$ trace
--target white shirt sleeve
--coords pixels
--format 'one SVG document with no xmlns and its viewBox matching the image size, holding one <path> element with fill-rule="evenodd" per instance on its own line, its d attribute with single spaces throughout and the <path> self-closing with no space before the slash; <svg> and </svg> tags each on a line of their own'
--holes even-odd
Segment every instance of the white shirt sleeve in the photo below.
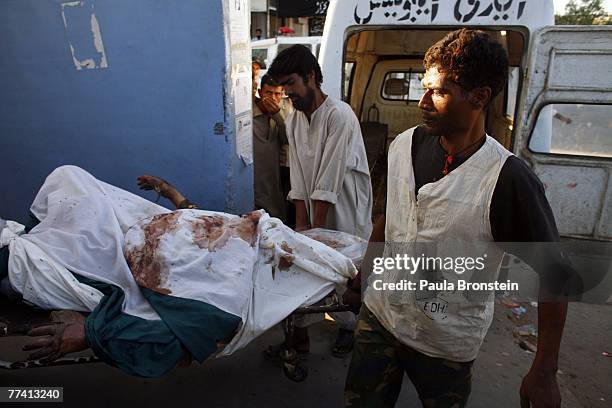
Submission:
<svg viewBox="0 0 612 408">
<path fill-rule="evenodd" d="M 291 189 L 288 194 L 287 200 L 291 201 L 298 200 L 306 201 L 308 197 L 304 177 L 297 154 L 296 140 L 293 133 L 294 129 L 293 127 L 295 122 L 288 117 L 285 121 L 286 134 L 288 141 L 288 145 L 290 169 L 290 179 Z"/>
<path fill-rule="evenodd" d="M 330 114 L 328 125 L 328 135 L 326 136 L 320 166 L 317 170 L 314 177 L 315 182 L 314 186 L 314 190 L 311 196 L 312 200 L 326 201 L 332 204 L 336 204 L 341 191 L 346 171 L 348 152 L 350 147 L 351 137 L 354 130 L 354 122 L 348 118 L 340 110 L 336 110 Z"/>
</svg>

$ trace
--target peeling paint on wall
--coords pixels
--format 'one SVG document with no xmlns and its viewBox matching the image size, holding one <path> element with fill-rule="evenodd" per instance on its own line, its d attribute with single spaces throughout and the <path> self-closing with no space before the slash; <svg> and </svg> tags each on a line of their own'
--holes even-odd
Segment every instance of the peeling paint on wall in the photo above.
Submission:
<svg viewBox="0 0 612 408">
<path fill-rule="evenodd" d="M 76 70 L 91 69 L 99 69 L 108 68 L 108 63 L 98 20 L 94 12 L 95 8 L 94 4 L 90 4 L 86 1 L 73 1 L 61 4 L 63 22 L 68 40 L 68 44 Z"/>
</svg>

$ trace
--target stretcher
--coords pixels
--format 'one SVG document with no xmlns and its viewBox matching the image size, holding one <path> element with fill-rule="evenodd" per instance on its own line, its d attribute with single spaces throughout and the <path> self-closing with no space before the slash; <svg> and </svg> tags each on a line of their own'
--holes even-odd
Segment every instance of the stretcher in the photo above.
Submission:
<svg viewBox="0 0 612 408">
<path fill-rule="evenodd" d="M 324 305 L 303 307 L 297 309 L 282 322 L 282 326 L 285 337 L 284 348 L 279 354 L 283 371 L 287 378 L 296 382 L 302 382 L 307 378 L 308 368 L 305 361 L 300 358 L 293 344 L 294 318 L 299 315 L 328 313 L 333 312 L 355 311 L 354 307 L 342 303 L 342 300 L 334 291 L 324 299 Z M 0 338 L 15 336 L 26 336 L 30 330 L 40 324 L 49 323 L 49 311 L 31 307 L 21 302 L 12 301 L 0 295 Z M 81 364 L 101 363 L 100 359 L 91 353 L 87 355 L 66 356 L 50 362 L 44 363 L 39 360 L 9 361 L 0 359 L 0 369 L 11 370 Z"/>
</svg>

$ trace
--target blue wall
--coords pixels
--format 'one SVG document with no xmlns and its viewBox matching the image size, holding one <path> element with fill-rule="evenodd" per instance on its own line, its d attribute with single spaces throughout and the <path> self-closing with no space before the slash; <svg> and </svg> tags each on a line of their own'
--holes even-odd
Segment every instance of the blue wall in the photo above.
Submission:
<svg viewBox="0 0 612 408">
<path fill-rule="evenodd" d="M 61 0 L 1 0 L 0 5 L 0 201 L 0 218 L 23 220 L 31 202 L 47 174 L 58 165 L 72 164 L 82 167 L 100 179 L 153 200 L 155 193 L 140 193 L 136 186 L 136 177 L 146 173 L 160 176 L 170 181 L 189 198 L 204 208 L 238 213 L 252 209 L 252 166 L 244 166 L 235 154 L 233 115 L 226 111 L 224 93 L 227 75 L 222 0 L 85 0 L 85 9 L 70 8 L 69 30 L 64 27 Z M 94 51 L 88 19 L 78 14 L 94 4 L 109 68 L 76 70 L 68 42 L 75 44 L 77 54 Z M 223 124 L 221 133 L 214 127 Z"/>
</svg>

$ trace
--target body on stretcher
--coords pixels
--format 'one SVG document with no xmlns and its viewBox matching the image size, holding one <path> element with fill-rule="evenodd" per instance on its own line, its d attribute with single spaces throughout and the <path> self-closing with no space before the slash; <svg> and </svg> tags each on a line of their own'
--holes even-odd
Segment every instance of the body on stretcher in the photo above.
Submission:
<svg viewBox="0 0 612 408">
<path fill-rule="evenodd" d="M 0 295 L 0 337 L 13 336 L 25 336 L 34 327 L 49 322 L 49 315 L 47 311 L 32 306 L 18 300 L 15 292 L 7 293 L 7 283 L 5 278 L 4 289 Z M 298 315 L 317 314 L 348 311 L 352 310 L 350 306 L 342 304 L 341 298 L 334 289 L 323 299 L 313 305 L 298 308 L 281 323 L 286 335 L 286 351 L 281 355 L 284 372 L 291 379 L 295 381 L 302 381 L 306 376 L 307 370 L 303 363 L 298 359 L 291 343 L 294 317 Z M 350 258 L 353 263 L 359 266 L 367 244 L 364 240 L 351 235 L 329 230 L 317 229 L 302 232 L 304 235 L 330 246 Z M 73 364 L 83 364 L 101 362 L 90 350 L 88 353 L 75 356 L 65 356 L 59 359 L 44 364 L 37 360 L 31 361 L 8 361 L 0 360 L 0 369 L 20 369 Z"/>
<path fill-rule="evenodd" d="M 11 253 L 4 260 L 11 286 L 25 301 L 42 309 L 66 311 L 51 316 L 52 324 L 32 331 L 31 335 L 52 337 L 34 341 L 31 346 L 52 343 L 30 356 L 34 359 L 49 355 L 49 360 L 90 347 L 99 358 L 129 374 L 145 377 L 161 377 L 189 355 L 201 363 L 210 357 L 231 355 L 302 306 L 313 305 L 357 274 L 353 260 L 365 252 L 366 241 L 340 232 L 315 231 L 317 237 L 298 234 L 261 210 L 240 216 L 210 211 L 186 209 L 172 212 L 140 197 L 103 182 L 76 166 L 61 166 L 48 176 L 29 209 L 39 223 L 25 234 L 3 228 L 0 237 L 0 251 Z M 20 332 L 18 324 L 4 317 L 4 334 Z M 126 336 L 140 340 L 125 345 L 114 340 Z M 77 335 L 64 345 L 63 331 Z M 227 344 L 219 351 L 220 343 Z"/>
</svg>

